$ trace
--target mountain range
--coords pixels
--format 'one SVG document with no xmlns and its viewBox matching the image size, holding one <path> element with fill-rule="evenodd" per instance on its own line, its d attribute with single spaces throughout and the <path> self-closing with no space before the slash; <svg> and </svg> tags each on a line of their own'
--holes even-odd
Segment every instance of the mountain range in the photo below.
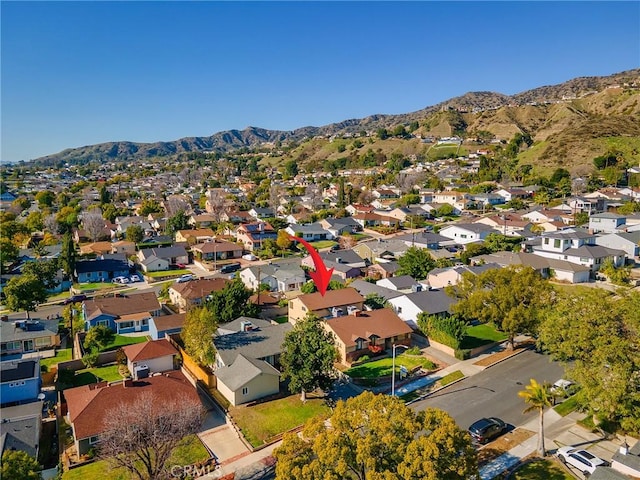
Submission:
<svg viewBox="0 0 640 480">
<path fill-rule="evenodd" d="M 225 153 L 244 148 L 250 149 L 279 142 L 302 142 L 314 138 L 358 134 L 417 122 L 418 128 L 414 133 L 419 137 L 452 135 L 473 136 L 480 131 L 489 132 L 497 138 L 507 141 L 518 132 L 530 135 L 535 143 L 524 158 L 530 163 L 551 169 L 555 163 L 569 163 L 577 172 L 596 155 L 601 154 L 612 148 L 619 148 L 635 157 L 640 153 L 640 114 L 640 69 L 634 69 L 607 76 L 575 78 L 560 84 L 540 87 L 513 95 L 490 92 L 471 92 L 411 113 L 391 115 L 378 114 L 359 119 L 351 119 L 318 127 L 309 126 L 290 131 L 271 130 L 255 127 L 219 132 L 207 137 L 188 137 L 166 142 L 140 143 L 126 141 L 110 142 L 68 149 L 58 153 L 35 159 L 35 163 L 50 164 L 96 161 L 133 160 L 174 155 L 187 152 L 214 152 Z"/>
</svg>

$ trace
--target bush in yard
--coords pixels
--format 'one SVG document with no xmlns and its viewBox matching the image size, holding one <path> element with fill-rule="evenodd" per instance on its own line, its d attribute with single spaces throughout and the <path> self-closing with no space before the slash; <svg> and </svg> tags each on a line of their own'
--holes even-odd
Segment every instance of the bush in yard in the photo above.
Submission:
<svg viewBox="0 0 640 480">
<path fill-rule="evenodd" d="M 422 353 L 422 351 L 417 347 L 415 346 L 408 349 L 407 349 L 405 353 L 409 355 L 421 355 Z"/>
<path fill-rule="evenodd" d="M 444 317 L 436 315 L 429 315 L 423 312 L 418 315 L 418 324 L 421 331 L 430 338 L 437 342 L 442 343 L 457 350 L 466 334 L 467 326 L 464 321 L 455 316 Z"/>
<path fill-rule="evenodd" d="M 466 360 L 470 358 L 471 358 L 471 350 L 467 349 L 456 349 L 454 353 L 455 358 L 461 360 Z"/>
<path fill-rule="evenodd" d="M 42 365 L 41 364 L 40 369 L 42 373 L 47 373 L 49 369 L 47 365 Z"/>
<path fill-rule="evenodd" d="M 63 385 L 69 386 L 73 385 L 74 377 L 75 377 L 75 373 L 73 370 L 64 368 L 58 371 L 58 382 Z"/>
<path fill-rule="evenodd" d="M 370 356 L 368 355 L 364 355 L 358 358 L 358 362 L 365 362 L 370 360 Z"/>
<path fill-rule="evenodd" d="M 126 365 L 127 363 L 127 358 L 125 353 L 122 347 L 120 347 L 116 352 L 116 363 L 119 365 Z"/>
<path fill-rule="evenodd" d="M 92 350 L 84 355 L 82 358 L 82 361 L 86 368 L 92 368 L 96 366 L 99 355 L 99 352 L 96 350 Z"/>
</svg>

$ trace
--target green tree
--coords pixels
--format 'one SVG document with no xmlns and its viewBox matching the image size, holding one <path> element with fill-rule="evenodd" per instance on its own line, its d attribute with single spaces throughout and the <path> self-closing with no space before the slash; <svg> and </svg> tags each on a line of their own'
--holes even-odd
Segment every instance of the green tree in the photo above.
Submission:
<svg viewBox="0 0 640 480">
<path fill-rule="evenodd" d="M 293 242 L 292 241 L 288 233 L 284 230 L 279 230 L 277 236 L 276 243 L 278 247 L 282 250 L 284 257 L 284 252 L 290 248 Z"/>
<path fill-rule="evenodd" d="M 109 204 L 111 201 L 111 195 L 109 191 L 107 189 L 105 184 L 104 183 L 100 186 L 99 191 L 99 196 L 100 204 L 102 205 Z"/>
<path fill-rule="evenodd" d="M 589 214 L 586 212 L 577 212 L 574 217 L 575 221 L 575 225 L 578 226 L 587 224 L 589 221 Z"/>
<path fill-rule="evenodd" d="M 455 210 L 453 206 L 449 204 L 443 204 L 436 212 L 436 216 L 440 217 L 444 217 L 453 215 Z"/>
<path fill-rule="evenodd" d="M 365 298 L 364 305 L 374 310 L 385 308 L 389 305 L 387 300 L 378 293 L 368 293 Z"/>
<path fill-rule="evenodd" d="M 386 128 L 381 128 L 377 130 L 376 135 L 377 135 L 379 139 L 384 140 L 388 138 L 389 136 L 389 134 Z"/>
<path fill-rule="evenodd" d="M 295 177 L 298 173 L 298 163 L 294 160 L 293 159 L 285 162 L 283 168 L 284 166 L 284 175 L 287 177 Z"/>
<path fill-rule="evenodd" d="M 282 347 L 281 362 L 283 369 L 283 379 L 289 379 L 289 388 L 291 392 L 301 391 L 301 401 L 306 402 L 306 393 L 319 388 L 325 390 L 332 386 L 334 379 L 334 369 L 333 364 L 337 357 L 337 353 L 334 343 L 333 335 L 326 331 L 322 326 L 319 319 L 312 314 L 308 314 L 303 320 L 297 322 L 293 328 L 286 334 Z"/>
<path fill-rule="evenodd" d="M 514 198 L 508 202 L 506 204 L 507 207 L 516 210 L 522 210 L 525 208 L 525 204 L 523 200 L 518 197 Z"/>
<path fill-rule="evenodd" d="M 139 225 L 129 225 L 126 230 L 126 238 L 127 240 L 135 243 L 139 243 L 143 240 L 144 236 L 144 232 L 143 228 Z"/>
<path fill-rule="evenodd" d="M 365 392 L 358 396 L 338 403 L 328 421 L 317 417 L 307 421 L 301 436 L 294 434 L 286 434 L 280 447 L 273 452 L 276 459 L 276 479 L 319 480 L 331 479 L 372 480 L 462 480 L 478 476 L 477 454 L 467 433 L 460 429 L 446 412 L 435 409 L 428 409 L 422 412 L 415 412 L 397 398 Z"/>
<path fill-rule="evenodd" d="M 62 242 L 62 248 L 59 259 L 59 265 L 63 270 L 68 277 L 72 279 L 75 274 L 76 251 L 74 242 L 70 232 L 64 234 Z"/>
<path fill-rule="evenodd" d="M 4 451 L 2 456 L 1 477 L 4 479 L 19 480 L 41 480 L 40 466 L 36 459 L 30 456 L 25 451 L 8 449 Z"/>
<path fill-rule="evenodd" d="M 16 261 L 19 255 L 19 249 L 8 237 L 3 234 L 0 238 L 0 272 L 5 273 L 5 269 Z"/>
<path fill-rule="evenodd" d="M 49 207 L 49 208 L 53 206 L 53 203 L 55 199 L 55 193 L 49 190 L 42 190 L 35 195 L 35 199 L 38 203 L 41 208 Z"/>
<path fill-rule="evenodd" d="M 640 432 L 640 357 L 637 353 L 640 349 L 640 292 L 621 290 L 616 296 L 608 295 L 600 289 L 585 289 L 580 291 L 559 293 L 553 308 L 549 308 L 540 327 L 539 341 L 542 348 L 550 352 L 555 360 L 566 362 L 566 376 L 577 382 L 581 387 L 580 396 L 583 400 L 582 404 L 599 420 L 605 420 L 620 425 L 623 430 L 630 432 Z"/>
<path fill-rule="evenodd" d="M 431 270 L 435 267 L 435 263 L 427 249 L 416 247 L 409 247 L 403 255 L 398 260 L 399 268 L 397 274 L 400 275 L 409 275 L 418 280 L 422 280 L 426 278 Z"/>
<path fill-rule="evenodd" d="M 250 302 L 249 299 L 253 293 L 252 290 L 246 288 L 239 278 L 236 278 L 225 285 L 223 289 L 216 292 L 212 292 L 211 297 L 207 304 L 214 317 L 218 322 L 225 323 L 233 320 L 241 316 L 255 316 L 258 311 L 257 306 Z"/>
<path fill-rule="evenodd" d="M 447 287 L 447 292 L 457 297 L 459 301 L 452 306 L 453 311 L 467 321 L 476 319 L 482 322 L 491 322 L 508 335 L 509 342 L 513 349 L 515 335 L 522 333 L 536 333 L 539 322 L 545 308 L 551 304 L 553 299 L 552 290 L 548 282 L 541 277 L 533 268 L 522 266 L 511 266 L 504 268 L 490 269 L 478 275 L 467 273 L 463 274 L 462 279 L 456 286 Z"/>
<path fill-rule="evenodd" d="M 165 228 L 167 235 L 174 235 L 177 231 L 181 230 L 185 230 L 189 228 L 188 217 L 184 211 L 180 209 L 176 214 L 169 218 L 167 220 Z"/>
<path fill-rule="evenodd" d="M 181 337 L 184 343 L 186 352 L 201 365 L 210 365 L 214 364 L 216 351 L 213 342 L 213 338 L 216 333 L 218 327 L 218 323 L 211 311 L 206 308 L 199 307 L 190 309 L 186 315 Z"/>
<path fill-rule="evenodd" d="M 158 201 L 154 199 L 150 198 L 142 199 L 141 205 L 139 210 L 139 214 L 146 217 L 150 214 L 159 213 L 163 211 L 162 207 Z M 206 201 L 206 197 L 205 198 Z"/>
<path fill-rule="evenodd" d="M 553 397 L 549 385 L 545 383 L 541 384 L 534 379 L 531 379 L 529 385 L 525 385 L 525 390 L 519 391 L 518 394 L 528 405 L 523 413 L 527 413 L 531 411 L 538 411 L 539 416 L 538 427 L 538 434 L 537 451 L 539 456 L 544 457 L 546 454 L 544 439 L 544 412 L 545 408 L 551 406 L 553 402 Z"/>
<path fill-rule="evenodd" d="M 86 350 L 101 350 L 107 347 L 114 340 L 115 336 L 114 332 L 105 325 L 98 325 L 90 328 L 85 337 L 83 345 Z"/>
<path fill-rule="evenodd" d="M 630 274 L 630 267 L 623 266 L 621 267 L 616 267 L 611 258 L 607 258 L 603 263 L 600 268 L 600 272 L 607 276 L 611 282 L 617 285 L 624 286 L 629 286 Z"/>
<path fill-rule="evenodd" d="M 26 263 L 23 267 L 22 274 L 33 275 L 39 279 L 47 290 L 52 290 L 60 283 L 57 279 L 57 274 L 59 269 L 57 259 L 48 259 L 46 260 L 38 260 Z"/>
<path fill-rule="evenodd" d="M 489 249 L 482 243 L 471 243 L 466 245 L 464 251 L 460 255 L 460 260 L 466 264 L 470 264 L 472 258 L 477 256 L 484 255 L 490 253 Z"/>
<path fill-rule="evenodd" d="M 44 217 L 42 212 L 38 211 L 33 211 L 28 214 L 25 220 L 25 225 L 29 231 L 33 232 L 40 231 L 44 230 Z"/>
<path fill-rule="evenodd" d="M 44 283 L 37 277 L 33 274 L 24 274 L 18 277 L 11 278 L 6 285 L 3 290 L 6 296 L 6 306 L 12 311 L 26 311 L 27 317 L 30 320 L 30 312 L 35 311 L 38 305 L 45 302 L 47 298 L 47 294 Z"/>
<path fill-rule="evenodd" d="M 304 294 L 308 294 L 315 293 L 317 290 L 317 286 L 316 288 L 315 282 L 310 280 L 304 283 L 301 288 L 301 292 Z"/>
</svg>

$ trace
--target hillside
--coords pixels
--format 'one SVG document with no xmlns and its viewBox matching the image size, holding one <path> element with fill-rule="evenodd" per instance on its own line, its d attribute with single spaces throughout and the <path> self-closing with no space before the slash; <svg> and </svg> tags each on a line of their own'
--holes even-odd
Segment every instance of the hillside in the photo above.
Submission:
<svg viewBox="0 0 640 480">
<path fill-rule="evenodd" d="M 70 149 L 34 160 L 43 164 L 101 162 L 117 160 L 133 160 L 191 152 L 217 152 L 223 154 L 245 148 L 270 147 L 277 143 L 302 142 L 303 146 L 280 158 L 284 160 L 291 158 L 316 164 L 339 159 L 350 152 L 339 151 L 339 143 L 329 143 L 328 136 L 349 137 L 366 131 L 370 136 L 366 145 L 350 145 L 352 154 L 374 147 L 387 154 L 396 152 L 402 155 L 425 155 L 428 148 L 416 138 L 379 140 L 370 135 L 382 128 L 392 129 L 397 126 L 418 122 L 418 128 L 412 134 L 423 137 L 460 135 L 467 138 L 477 136 L 478 132 L 489 132 L 494 138 L 507 141 L 517 133 L 527 133 L 535 140 L 532 148 L 522 154 L 521 160 L 543 170 L 562 165 L 578 173 L 590 166 L 593 157 L 604 153 L 613 144 L 635 156 L 639 155 L 635 144 L 640 136 L 640 68 L 604 77 L 580 77 L 557 85 L 541 87 L 510 96 L 492 92 L 470 92 L 415 112 L 397 115 L 374 115 L 360 119 L 352 119 L 319 127 L 306 126 L 292 131 L 277 131 L 253 127 L 216 133 L 208 137 L 188 137 L 173 141 L 151 143 L 113 142 Z"/>
</svg>

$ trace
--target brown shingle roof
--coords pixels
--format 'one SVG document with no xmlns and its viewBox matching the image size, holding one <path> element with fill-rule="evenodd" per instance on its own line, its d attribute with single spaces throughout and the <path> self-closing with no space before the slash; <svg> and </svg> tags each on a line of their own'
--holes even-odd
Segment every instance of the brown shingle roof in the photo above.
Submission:
<svg viewBox="0 0 640 480">
<path fill-rule="evenodd" d="M 169 355 L 176 355 L 179 351 L 165 339 L 162 340 L 150 341 L 123 347 L 124 352 L 128 360 L 132 362 L 142 361 L 162 357 Z"/>
<path fill-rule="evenodd" d="M 161 375 L 149 377 L 141 381 L 133 382 L 131 386 L 125 387 L 122 383 L 112 386 L 107 386 L 105 382 L 78 387 L 65 390 L 64 394 L 68 405 L 69 417 L 73 425 L 76 438 L 81 439 L 97 435 L 103 431 L 105 419 L 109 416 L 112 408 L 120 403 L 131 404 L 144 392 L 151 392 L 157 400 L 155 404 L 160 408 L 165 404 L 173 401 L 182 402 L 191 400 L 200 401 L 195 390 L 180 371 L 172 371 Z"/>
<path fill-rule="evenodd" d="M 186 316 L 185 312 L 180 314 L 169 315 L 154 317 L 153 321 L 158 331 L 169 330 L 169 329 L 180 328 L 183 326 Z"/>
<path fill-rule="evenodd" d="M 213 278 L 209 279 L 202 279 L 181 283 L 177 283 L 171 286 L 171 288 L 181 295 L 185 299 L 193 299 L 202 298 L 212 293 L 213 292 L 222 290 L 228 282 L 230 281 L 224 278 Z"/>
<path fill-rule="evenodd" d="M 367 312 L 363 312 L 358 316 L 351 315 L 334 318 L 327 321 L 327 325 L 335 334 L 338 339 L 347 346 L 354 346 L 356 338 L 368 339 L 373 335 L 383 339 L 390 338 L 394 336 L 410 333 L 413 331 L 410 326 L 396 315 L 391 309 L 386 308 Z"/>
<path fill-rule="evenodd" d="M 93 317 L 95 313 L 103 313 L 118 316 L 126 315 L 143 312 L 153 312 L 160 309 L 160 305 L 154 291 L 134 294 L 122 295 L 110 297 L 96 298 L 85 301 L 86 314 L 89 319 Z"/>
<path fill-rule="evenodd" d="M 364 298 L 353 288 L 345 288 L 343 289 L 326 291 L 325 295 L 323 296 L 318 292 L 299 296 L 298 299 L 307 307 L 309 311 L 313 311 L 330 308 L 336 306 L 341 306 L 363 302 Z"/>
<path fill-rule="evenodd" d="M 201 243 L 193 246 L 191 250 L 196 250 L 205 253 L 214 253 L 230 251 L 241 251 L 243 247 L 235 243 L 230 242 L 222 240 L 216 240 L 214 241 Z"/>
</svg>

